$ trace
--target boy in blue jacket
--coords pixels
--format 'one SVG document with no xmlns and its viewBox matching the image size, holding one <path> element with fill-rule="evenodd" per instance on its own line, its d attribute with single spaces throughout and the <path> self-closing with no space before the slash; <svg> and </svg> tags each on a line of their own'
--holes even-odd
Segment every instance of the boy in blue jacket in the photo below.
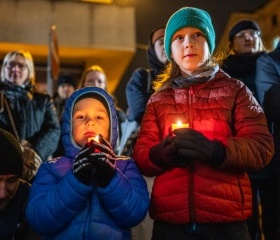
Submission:
<svg viewBox="0 0 280 240">
<path fill-rule="evenodd" d="M 149 205 L 149 196 L 146 183 L 132 158 L 116 156 L 113 151 L 118 135 L 117 129 L 118 123 L 114 101 L 106 91 L 97 87 L 87 87 L 75 91 L 67 101 L 62 119 L 62 139 L 65 150 L 65 155 L 42 164 L 32 185 L 26 212 L 28 222 L 46 239 L 73 239 L 98 240 L 102 239 L 127 240 L 131 239 L 130 228 L 138 224 L 146 215 Z"/>
</svg>

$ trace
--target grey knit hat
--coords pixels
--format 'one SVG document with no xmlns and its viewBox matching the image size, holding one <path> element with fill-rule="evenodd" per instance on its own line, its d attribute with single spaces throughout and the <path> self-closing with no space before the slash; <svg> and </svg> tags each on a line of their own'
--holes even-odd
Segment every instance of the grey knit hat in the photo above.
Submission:
<svg viewBox="0 0 280 240">
<path fill-rule="evenodd" d="M 0 175 L 15 174 L 20 177 L 22 176 L 23 168 L 23 153 L 20 146 L 18 141 L 17 140 L 13 135 L 6 131 L 0 128 Z"/>
</svg>

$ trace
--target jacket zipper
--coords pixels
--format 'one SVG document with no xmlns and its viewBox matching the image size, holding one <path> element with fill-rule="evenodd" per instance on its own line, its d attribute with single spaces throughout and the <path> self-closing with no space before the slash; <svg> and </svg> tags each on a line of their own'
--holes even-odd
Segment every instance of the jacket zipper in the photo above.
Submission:
<svg viewBox="0 0 280 240">
<path fill-rule="evenodd" d="M 196 225 L 195 221 L 196 221 L 195 217 L 194 196 L 194 177 L 195 167 L 195 163 L 193 162 L 189 167 L 189 192 L 188 190 L 189 198 L 189 204 L 190 222 L 192 225 L 192 230 L 195 231 L 196 229 Z M 194 92 L 192 87 L 190 87 L 189 92 L 189 97 L 188 116 L 189 126 L 192 127 L 193 127 L 193 122 L 192 124 L 193 116 L 193 100 Z"/>
</svg>

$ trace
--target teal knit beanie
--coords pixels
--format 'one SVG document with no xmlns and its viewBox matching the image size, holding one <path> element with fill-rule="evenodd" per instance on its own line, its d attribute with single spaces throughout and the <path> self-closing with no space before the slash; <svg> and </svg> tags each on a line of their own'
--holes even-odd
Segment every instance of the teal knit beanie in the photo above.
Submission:
<svg viewBox="0 0 280 240">
<path fill-rule="evenodd" d="M 189 7 L 184 7 L 179 10 L 172 15 L 169 19 L 166 26 L 164 40 L 165 53 L 169 61 L 171 61 L 171 48 L 172 38 L 175 33 L 182 28 L 187 27 L 193 27 L 198 29 L 202 31 L 206 38 L 209 48 L 211 54 L 213 53 L 215 46 L 215 32 L 212 23 L 210 15 L 205 11 L 197 8 Z"/>
</svg>

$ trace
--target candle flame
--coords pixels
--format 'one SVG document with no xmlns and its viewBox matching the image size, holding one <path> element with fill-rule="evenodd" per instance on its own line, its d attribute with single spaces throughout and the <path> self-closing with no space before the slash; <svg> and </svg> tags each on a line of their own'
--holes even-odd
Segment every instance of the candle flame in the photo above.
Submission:
<svg viewBox="0 0 280 240">
<path fill-rule="evenodd" d="M 99 143 L 99 136 L 97 135 L 94 137 L 92 137 L 88 138 L 88 142 L 90 142 L 91 140 L 95 140 L 94 141 Z"/>
<path fill-rule="evenodd" d="M 178 127 L 182 127 L 182 122 L 181 121 L 177 121 L 177 125 Z"/>
</svg>

